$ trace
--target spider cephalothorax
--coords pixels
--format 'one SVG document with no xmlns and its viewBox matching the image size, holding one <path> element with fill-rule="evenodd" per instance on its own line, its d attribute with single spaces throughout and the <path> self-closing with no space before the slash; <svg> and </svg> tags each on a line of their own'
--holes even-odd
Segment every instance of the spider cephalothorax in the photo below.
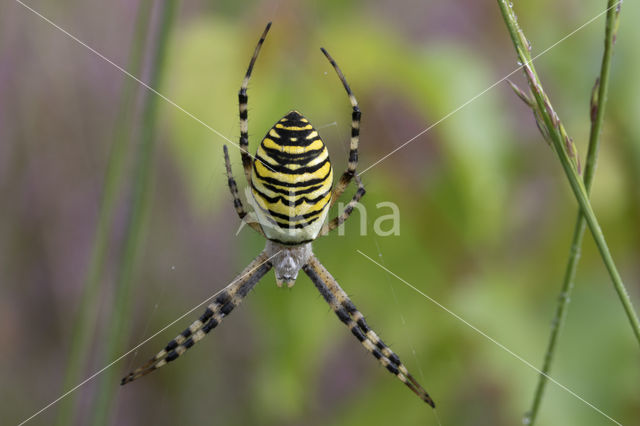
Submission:
<svg viewBox="0 0 640 426">
<path fill-rule="evenodd" d="M 349 97 L 352 107 L 352 125 L 348 166 L 335 187 L 328 152 L 318 133 L 304 116 L 296 111 L 289 112 L 270 129 L 262 141 L 254 159 L 248 154 L 248 137 L 247 88 L 253 67 L 271 24 L 265 28 L 255 50 L 239 93 L 239 106 L 241 131 L 239 144 L 244 170 L 256 208 L 258 222 L 247 222 L 251 227 L 267 239 L 265 250 L 226 287 L 218 293 L 202 315 L 149 361 L 122 379 L 122 385 L 130 382 L 176 359 L 213 329 L 236 307 L 267 272 L 273 267 L 278 285 L 292 287 L 301 269 L 306 273 L 338 317 L 373 356 L 424 401 L 434 407 L 433 400 L 408 371 L 399 358 L 374 332 L 337 282 L 312 253 L 311 242 L 320 235 L 326 234 L 344 222 L 350 215 L 355 205 L 366 192 L 357 174 L 360 115 L 358 104 L 340 69 L 325 49 L 321 49 L 337 73 Z M 353 179 L 358 185 L 356 192 L 341 214 L 324 224 L 329 209 L 341 195 Z M 237 184 L 233 176 L 226 145 L 224 155 L 229 187 L 234 200 L 234 206 L 240 218 L 244 219 L 247 214 L 239 197 Z"/>
<path fill-rule="evenodd" d="M 279 287 L 285 284 L 289 287 L 293 287 L 298 274 L 302 267 L 308 263 L 309 259 L 313 256 L 311 243 L 307 243 L 291 246 L 285 246 L 271 241 L 267 241 L 265 251 L 271 260 L 269 261 L 273 266 L 277 284 Z"/>
</svg>

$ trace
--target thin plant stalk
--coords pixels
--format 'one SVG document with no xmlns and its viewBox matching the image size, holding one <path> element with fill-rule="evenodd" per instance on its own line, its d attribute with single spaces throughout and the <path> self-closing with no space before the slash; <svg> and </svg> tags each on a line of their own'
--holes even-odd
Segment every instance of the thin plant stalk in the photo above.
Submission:
<svg viewBox="0 0 640 426">
<path fill-rule="evenodd" d="M 541 85 L 533 64 L 529 50 L 530 46 L 518 24 L 509 0 L 498 0 L 498 4 L 512 40 L 534 98 L 531 104 L 535 114 L 540 117 L 539 126 L 544 134 L 549 140 L 557 154 L 570 185 L 597 246 L 631 326 L 637 341 L 640 345 L 640 322 L 632 304 L 631 300 L 618 271 L 589 200 L 588 193 L 582 180 L 579 175 L 579 166 L 576 167 L 577 154 L 573 145 L 572 139 L 568 136 Z"/>
<path fill-rule="evenodd" d="M 601 133 L 608 93 L 609 74 L 613 49 L 617 35 L 617 30 L 619 21 L 620 7 L 618 0 L 608 0 L 606 17 L 604 50 L 599 77 L 596 80 L 591 98 L 590 109 L 591 124 L 588 150 L 584 175 L 584 186 L 587 192 L 590 192 L 596 168 Z M 560 331 L 563 326 L 572 291 L 586 225 L 586 219 L 579 209 L 574 230 L 570 252 L 558 301 L 552 324 L 551 332 L 543 365 L 530 411 L 526 415 L 526 423 L 531 425 L 535 423 L 546 385 L 548 381 L 547 376 L 550 371 Z"/>
<path fill-rule="evenodd" d="M 108 158 L 103 190 L 99 207 L 99 213 L 90 261 L 73 327 L 70 352 L 61 392 L 65 392 L 81 380 L 81 375 L 85 370 L 92 346 L 92 336 L 96 326 L 99 309 L 100 282 L 103 275 L 109 235 L 113 221 L 115 202 L 122 182 L 124 158 L 131 134 L 131 121 L 137 85 L 132 79 L 126 79 L 123 84 L 121 101 L 114 131 L 114 139 Z M 128 61 L 128 69 L 135 75 L 140 73 L 152 2 L 151 0 L 144 0 L 139 3 L 136 14 L 134 35 Z M 70 394 L 65 400 L 61 401 L 56 420 L 56 425 L 61 426 L 72 424 L 74 416 L 74 394 Z"/>
<path fill-rule="evenodd" d="M 143 234 L 151 184 L 152 161 L 155 145 L 158 99 L 156 95 L 148 92 L 144 100 L 141 133 L 134 173 L 132 207 L 126 230 L 126 237 L 115 288 L 113 309 L 111 313 L 106 341 L 104 361 L 109 362 L 122 352 L 127 336 L 125 326 L 128 322 L 131 309 L 130 297 L 133 275 L 139 256 L 139 249 Z M 165 63 L 169 36 L 172 29 L 178 0 L 166 0 L 159 3 L 159 18 L 155 41 L 149 63 L 150 70 L 149 85 L 156 89 L 160 87 Z M 115 379 L 116 370 L 106 369 L 99 382 L 96 397 L 96 404 L 92 412 L 92 425 L 104 425 L 108 424 L 113 398 L 119 387 L 119 381 Z"/>
</svg>

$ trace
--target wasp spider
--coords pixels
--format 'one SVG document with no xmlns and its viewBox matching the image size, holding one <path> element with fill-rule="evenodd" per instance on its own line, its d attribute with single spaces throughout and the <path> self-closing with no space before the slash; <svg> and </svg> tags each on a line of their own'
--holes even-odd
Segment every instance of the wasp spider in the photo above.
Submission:
<svg viewBox="0 0 640 426">
<path fill-rule="evenodd" d="M 340 68 L 325 49 L 321 49 L 335 70 L 348 94 L 353 110 L 350 149 L 347 169 L 333 189 L 333 173 L 327 149 L 317 132 L 305 117 L 296 111 L 289 112 L 272 127 L 261 142 L 254 160 L 248 152 L 248 135 L 247 88 L 254 65 L 271 24 L 266 27 L 255 49 L 239 93 L 240 139 L 239 143 L 244 171 L 249 184 L 259 220 L 247 223 L 256 231 L 267 239 L 265 250 L 227 287 L 220 292 L 201 317 L 170 342 L 157 355 L 122 379 L 122 384 L 126 384 L 159 368 L 179 357 L 214 328 L 235 308 L 270 269 L 274 268 L 277 285 L 292 287 L 301 268 L 306 273 L 338 317 L 362 344 L 384 367 L 398 378 L 425 402 L 434 407 L 434 401 L 408 371 L 397 355 L 389 348 L 367 324 L 362 313 L 358 311 L 345 292 L 327 270 L 312 253 L 311 242 L 320 235 L 325 235 L 345 221 L 365 192 L 357 172 L 359 131 L 361 113 L 357 102 Z M 353 178 L 357 184 L 357 191 L 342 213 L 323 226 L 330 207 L 336 202 Z M 229 187 L 237 213 L 242 220 L 247 214 L 239 197 L 237 185 L 232 173 L 227 147 L 223 148 Z"/>
</svg>

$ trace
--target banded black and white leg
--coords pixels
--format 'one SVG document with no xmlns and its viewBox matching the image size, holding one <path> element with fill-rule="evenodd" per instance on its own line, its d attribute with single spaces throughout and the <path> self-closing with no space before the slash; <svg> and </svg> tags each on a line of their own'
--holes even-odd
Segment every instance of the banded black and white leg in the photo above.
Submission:
<svg viewBox="0 0 640 426">
<path fill-rule="evenodd" d="M 237 307 L 259 281 L 272 267 L 267 255 L 264 251 L 244 269 L 238 277 L 218 294 L 202 315 L 180 334 L 168 343 L 164 349 L 159 352 L 145 364 L 131 372 L 121 380 L 121 385 L 131 382 L 159 368 L 176 359 L 203 338 L 225 318 L 233 309 Z"/>
<path fill-rule="evenodd" d="M 366 193 L 364 186 L 361 181 L 360 176 L 356 173 L 354 175 L 354 179 L 358 185 L 358 189 L 350 201 L 345 207 L 343 211 L 336 217 L 324 225 L 319 235 L 322 236 L 326 235 L 330 232 L 338 227 L 346 221 L 354 210 L 355 206 Z"/>
<path fill-rule="evenodd" d="M 352 108 L 352 123 L 349 155 L 347 168 L 332 191 L 331 207 L 337 201 L 353 178 L 356 172 L 358 161 L 358 151 L 361 114 L 358 103 L 349 86 L 343 73 L 335 61 L 325 49 L 321 48 L 322 53 L 325 55 L 335 70 L 343 85 L 348 95 Z"/>
<path fill-rule="evenodd" d="M 260 225 L 257 221 L 246 221 L 244 220 L 247 215 L 247 212 L 244 207 L 240 198 L 236 181 L 233 175 L 230 161 L 227 147 L 225 144 L 223 148 L 225 163 L 226 172 L 227 176 L 229 189 L 233 198 L 234 207 L 240 219 L 261 235 L 264 237 L 264 233 Z"/>
<path fill-rule="evenodd" d="M 244 171 L 249 185 L 251 184 L 252 164 L 252 157 L 248 150 L 249 141 L 248 140 L 248 101 L 247 90 L 252 71 L 261 48 L 266 38 L 268 32 L 271 26 L 271 22 L 269 22 L 265 28 L 258 42 L 251 59 L 245 76 L 238 94 L 239 104 L 240 130 L 240 139 L 239 143 Z"/>
<path fill-rule="evenodd" d="M 346 325 L 367 350 L 389 371 L 393 374 L 430 406 L 435 407 L 434 402 L 425 390 L 412 376 L 396 354 L 386 345 L 382 341 L 366 322 L 363 315 L 357 309 L 337 282 L 318 260 L 313 255 L 303 269 L 342 322 Z"/>
</svg>

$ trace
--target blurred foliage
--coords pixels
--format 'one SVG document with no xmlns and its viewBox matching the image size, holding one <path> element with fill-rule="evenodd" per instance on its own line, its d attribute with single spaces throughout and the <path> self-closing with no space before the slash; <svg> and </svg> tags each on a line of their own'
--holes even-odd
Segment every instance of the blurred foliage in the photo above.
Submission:
<svg viewBox="0 0 640 426">
<path fill-rule="evenodd" d="M 385 424 L 510 425 L 518 423 L 530 402 L 537 377 L 534 371 L 357 253 L 359 249 L 534 365 L 541 364 L 577 207 L 552 152 L 540 137 L 531 116 L 505 83 L 492 89 L 362 175 L 367 189 L 367 235 L 360 235 L 357 213 L 346 225 L 344 237 L 335 234 L 317 241 L 313 249 L 380 335 L 394 349 L 439 404 L 435 414 L 371 358 L 333 314 L 304 275 L 291 290 L 278 289 L 270 273 L 226 323 L 176 363 L 117 391 L 113 424 L 334 425 Z M 394 2 L 385 0 L 373 2 L 209 2 L 184 2 L 170 44 L 163 94 L 234 142 L 238 139 L 237 92 L 257 38 L 267 19 L 275 22 L 253 74 L 249 92 L 251 150 L 274 122 L 291 109 L 299 109 L 320 130 L 337 172 L 347 165 L 350 108 L 345 92 L 318 48 L 324 45 L 338 61 L 360 102 L 363 115 L 360 171 L 365 169 L 515 69 L 512 48 L 496 7 L 492 2 Z M 1 362 L 0 413 L 11 424 L 22 420 L 58 396 L 68 353 L 71 325 L 87 267 L 123 74 L 15 3 L 0 6 L 0 190 L 0 339 L 11 343 Z M 136 280 L 129 344 L 122 353 L 224 286 L 263 248 L 263 240 L 246 229 L 236 236 L 238 222 L 227 191 L 222 154 L 223 139 L 168 103 L 161 102 L 149 220 Z M 639 416 L 637 348 L 592 240 L 588 235 L 552 377 L 625 425 Z M 640 58 L 638 51 L 640 4 L 624 3 L 598 171 L 592 193 L 593 204 L 635 303 L 639 306 L 640 179 Z M 536 60 L 550 97 L 583 156 L 586 152 L 589 96 L 599 66 L 604 22 L 601 18 Z M 28 4 L 119 64 L 125 64 L 133 28 L 129 2 L 101 3 L 94 0 L 64 4 L 43 0 Z M 606 1 L 542 1 L 517 5 L 520 21 L 538 53 L 604 9 Z M 537 424 L 605 424 L 605 418 L 557 386 L 550 385 Z M 198 314 L 194 313 L 112 367 L 123 374 L 159 349 Z M 372 222 L 389 211 L 375 205 L 388 200 L 397 204 L 402 215 L 400 236 L 375 236 Z M 105 273 L 95 348 L 101 348 L 117 270 Z M 122 248 L 123 218 L 130 205 L 130 188 L 124 188 L 107 265 L 112 263 Z M 77 390 L 84 408 L 96 395 L 93 381 Z M 229 147 L 237 179 L 243 183 L 238 150 Z M 55 406 L 33 420 L 32 424 L 51 424 Z M 91 354 L 87 376 L 101 367 Z"/>
</svg>

